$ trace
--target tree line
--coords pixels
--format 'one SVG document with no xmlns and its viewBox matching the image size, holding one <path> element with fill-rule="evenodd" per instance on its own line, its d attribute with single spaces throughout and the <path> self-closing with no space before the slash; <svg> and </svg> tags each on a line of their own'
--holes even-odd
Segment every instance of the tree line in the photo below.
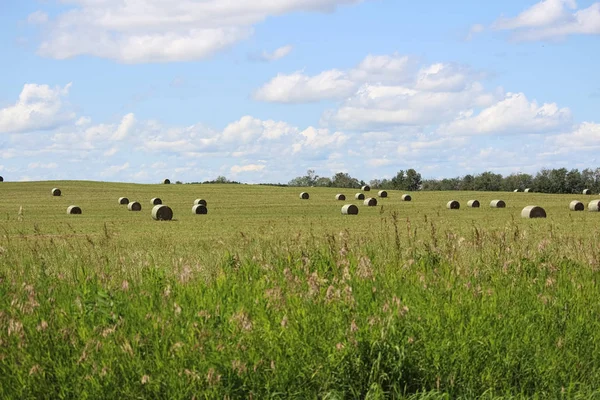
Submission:
<svg viewBox="0 0 600 400">
<path fill-rule="evenodd" d="M 400 170 L 392 179 L 371 179 L 368 184 L 375 189 L 415 191 L 419 190 L 428 191 L 450 191 L 454 190 L 469 191 L 513 191 L 517 189 L 522 190 L 529 188 L 535 192 L 565 194 L 581 193 L 585 189 L 589 189 L 596 193 L 600 193 L 600 168 L 593 169 L 587 168 L 582 170 L 561 168 L 553 169 L 544 168 L 534 175 L 523 173 L 516 173 L 505 176 L 488 171 L 474 175 L 469 174 L 453 178 L 435 179 L 422 179 L 422 175 L 412 168 L 405 170 Z M 308 170 L 306 175 L 293 178 L 287 186 L 319 187 L 359 188 L 368 183 L 353 177 L 346 173 L 339 172 L 331 177 L 322 177 L 317 175 L 314 170 Z"/>
</svg>

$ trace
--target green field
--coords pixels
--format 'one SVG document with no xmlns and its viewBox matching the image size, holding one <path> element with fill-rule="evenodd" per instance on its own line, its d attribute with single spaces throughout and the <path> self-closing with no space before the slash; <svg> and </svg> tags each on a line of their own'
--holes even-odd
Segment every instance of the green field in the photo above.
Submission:
<svg viewBox="0 0 600 400">
<path fill-rule="evenodd" d="M 586 204 L 597 196 L 474 192 L 414 192 L 412 202 L 401 202 L 401 192 L 393 191 L 374 208 L 353 199 L 357 189 L 298 188 L 245 185 L 147 185 L 70 181 L 0 183 L 0 398 L 331 398 L 600 398 L 600 251 L 598 245 L 600 213 L 568 211 L 569 201 L 578 199 Z M 152 220 L 150 198 L 159 197 L 175 211 L 173 221 Z M 541 205 L 549 215 L 546 219 L 522 219 L 519 212 L 527 205 Z M 191 208 L 196 197 L 208 200 L 208 215 L 192 215 Z M 130 212 L 116 200 L 123 195 L 142 204 L 142 212 Z M 359 204 L 359 216 L 341 216 L 342 204 Z M 506 209 L 490 209 L 489 202 L 500 198 L 507 203 Z M 66 215 L 68 205 L 80 205 L 83 215 Z M 461 201 L 460 211 L 445 209 L 450 199 Z M 480 209 L 466 208 L 470 198 L 481 201 Z M 53 186 L 62 189 L 61 197 L 50 196 Z M 335 193 L 345 193 L 347 202 L 335 201 Z M 301 191 L 310 192 L 310 200 L 298 199 Z"/>
</svg>

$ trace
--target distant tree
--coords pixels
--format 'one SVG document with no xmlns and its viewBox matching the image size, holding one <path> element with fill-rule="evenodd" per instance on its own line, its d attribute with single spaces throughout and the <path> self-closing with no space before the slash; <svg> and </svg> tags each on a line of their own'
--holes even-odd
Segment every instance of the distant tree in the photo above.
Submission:
<svg viewBox="0 0 600 400">
<path fill-rule="evenodd" d="M 288 184 L 290 186 L 308 187 L 315 186 L 316 184 L 317 179 L 319 179 L 319 176 L 315 174 L 315 170 L 310 169 L 306 171 L 308 173 L 304 176 L 297 177 L 291 180 Z"/>
<path fill-rule="evenodd" d="M 474 181 L 474 176 L 472 175 L 468 174 L 463 177 L 461 181 L 460 190 L 468 191 L 472 191 L 475 190 Z"/>
<path fill-rule="evenodd" d="M 421 174 L 419 173 L 415 170 L 411 168 L 406 171 L 405 180 L 405 186 L 406 190 L 411 191 L 416 191 L 420 189 L 421 188 L 422 180 Z"/>
<path fill-rule="evenodd" d="M 330 178 L 326 177 L 320 177 L 316 179 L 315 184 L 314 186 L 321 187 L 330 187 L 332 186 L 332 182 Z"/>
<path fill-rule="evenodd" d="M 344 188 L 360 188 L 361 186 L 359 181 L 355 178 L 351 177 L 348 173 L 338 172 L 331 179 L 331 186 L 335 187 Z"/>
</svg>

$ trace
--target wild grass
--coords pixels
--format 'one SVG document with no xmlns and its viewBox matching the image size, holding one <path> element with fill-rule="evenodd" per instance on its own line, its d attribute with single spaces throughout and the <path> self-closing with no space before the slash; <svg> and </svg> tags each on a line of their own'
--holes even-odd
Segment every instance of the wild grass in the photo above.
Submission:
<svg viewBox="0 0 600 400">
<path fill-rule="evenodd" d="M 0 398 L 303 398 L 428 398 L 600 398 L 600 331 L 598 213 L 568 211 L 569 202 L 577 197 L 519 193 L 506 193 L 507 209 L 485 207 L 497 193 L 414 193 L 412 203 L 401 202 L 399 193 L 391 191 L 378 207 L 365 207 L 348 191 L 347 202 L 359 205 L 359 216 L 343 216 L 334 195 L 341 190 L 308 188 L 311 200 L 299 200 L 299 189 L 228 185 L 134 185 L 80 182 L 2 184 L 0 204 Z M 151 220 L 149 200 L 157 195 L 175 211 L 175 221 L 159 222 Z M 452 197 L 481 200 L 482 209 L 446 210 L 445 202 Z M 529 203 L 545 207 L 549 217 L 544 220 L 520 219 L 520 210 Z M 115 201 L 122 195 L 143 203 L 142 213 L 130 213 Z M 192 215 L 192 201 L 200 196 L 208 200 L 209 215 Z M 79 204 L 84 214 L 72 217 L 64 212 L 69 204 Z M 53 199 L 45 187 L 60 186 L 64 196 Z"/>
</svg>

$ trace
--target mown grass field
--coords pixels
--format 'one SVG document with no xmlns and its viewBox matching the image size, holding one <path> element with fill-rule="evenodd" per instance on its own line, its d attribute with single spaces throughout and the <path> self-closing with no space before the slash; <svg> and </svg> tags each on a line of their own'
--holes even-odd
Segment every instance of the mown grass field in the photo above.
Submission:
<svg viewBox="0 0 600 400">
<path fill-rule="evenodd" d="M 393 191 L 375 207 L 368 208 L 352 197 L 358 190 L 321 188 L 287 188 L 246 185 L 148 185 L 67 181 L 0 184 L 0 398 L 454 398 L 600 398 L 600 310 L 598 229 L 600 213 L 568 211 L 570 200 L 588 201 L 599 196 L 469 192 L 415 192 L 412 202 L 401 202 L 401 192 Z M 174 210 L 174 221 L 152 221 L 150 199 L 158 196 Z M 549 218 L 530 220 L 519 217 L 525 205 L 544 206 Z M 192 215 L 191 208 L 196 197 L 208 200 L 209 215 Z M 116 201 L 121 196 L 142 202 L 142 212 L 130 212 Z M 340 215 L 342 204 L 359 204 L 359 216 Z M 83 215 L 66 215 L 66 208 L 74 203 L 82 208 Z M 489 209 L 492 199 L 506 200 L 506 209 Z M 460 200 L 461 210 L 446 210 L 447 200 Z M 469 199 L 479 199 L 481 209 L 466 208 Z M 49 190 L 58 186 L 64 195 L 52 198 Z M 336 193 L 346 193 L 346 202 L 333 200 Z M 302 190 L 310 192 L 310 200 L 298 199 Z"/>
</svg>

